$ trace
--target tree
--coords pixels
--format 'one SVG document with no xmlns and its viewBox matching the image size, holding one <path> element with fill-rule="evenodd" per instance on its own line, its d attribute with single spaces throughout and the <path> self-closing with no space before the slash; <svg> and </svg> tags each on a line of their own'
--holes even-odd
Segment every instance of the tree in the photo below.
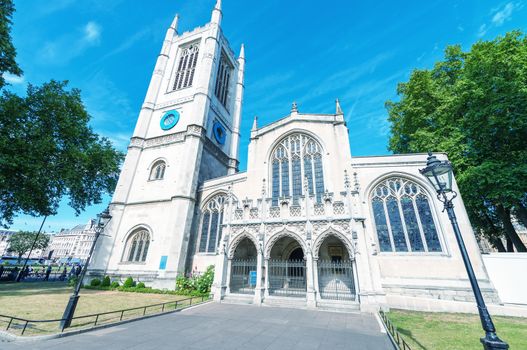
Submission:
<svg viewBox="0 0 527 350">
<path fill-rule="evenodd" d="M 78 89 L 67 89 L 67 82 L 52 81 L 39 86 L 28 85 L 26 97 L 20 97 L 6 90 L 0 98 L 0 225 L 10 225 L 14 216 L 19 212 L 35 216 L 47 216 L 56 214 L 60 201 L 64 197 L 68 197 L 70 206 L 78 213 L 93 203 L 100 203 L 104 192 L 111 193 L 115 186 L 123 154 L 115 149 L 107 138 L 99 137 L 88 124 L 90 117 L 84 106 Z"/>
<path fill-rule="evenodd" d="M 397 102 L 387 101 L 386 105 L 391 125 L 390 150 L 400 153 L 434 151 L 446 152 L 454 166 L 456 177 L 472 222 L 476 229 L 486 236 L 500 250 L 505 249 L 500 239 L 504 234 L 518 251 L 527 251 L 511 223 L 511 211 L 522 223 L 527 224 L 526 196 L 527 190 L 527 108 L 527 37 L 519 31 L 514 31 L 490 41 L 480 41 L 474 44 L 468 52 L 463 52 L 460 46 L 446 47 L 444 59 L 434 65 L 434 69 L 413 71 L 408 82 L 399 84 L 396 90 L 401 99 Z"/>
<path fill-rule="evenodd" d="M 12 16 L 15 10 L 12 0 L 0 0 L 0 90 L 6 84 L 4 74 L 9 73 L 18 76 L 22 75 L 22 71 L 15 60 L 16 56 L 16 51 L 12 43 L 11 34 L 10 36 L 12 21 Z"/>
<path fill-rule="evenodd" d="M 9 244 L 8 251 L 16 253 L 19 262 L 24 254 L 30 250 L 35 241 L 34 249 L 44 249 L 48 246 L 50 239 L 48 235 L 44 234 L 39 235 L 37 240 L 37 232 L 20 231 L 11 235 L 8 242 Z"/>
</svg>

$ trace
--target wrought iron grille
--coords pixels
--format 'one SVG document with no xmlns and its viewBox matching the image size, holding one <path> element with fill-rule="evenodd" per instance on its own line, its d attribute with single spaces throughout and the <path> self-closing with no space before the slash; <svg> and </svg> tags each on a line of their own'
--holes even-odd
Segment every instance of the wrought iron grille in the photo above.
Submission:
<svg viewBox="0 0 527 350">
<path fill-rule="evenodd" d="M 269 295 L 295 297 L 305 297 L 306 293 L 306 264 L 304 260 L 286 260 L 270 259 L 268 265 L 269 291 Z"/>
<path fill-rule="evenodd" d="M 327 260 L 320 260 L 317 262 L 318 268 L 319 291 L 322 299 L 339 300 L 349 300 L 354 301 L 356 297 L 352 264 L 352 261 L 347 260 L 338 262 Z"/>
<path fill-rule="evenodd" d="M 231 266 L 230 289 L 231 293 L 250 294 L 254 294 L 254 290 L 256 283 L 256 279 L 257 263 L 255 259 L 250 259 L 246 260 L 242 259 L 233 259 L 231 262 Z"/>
</svg>

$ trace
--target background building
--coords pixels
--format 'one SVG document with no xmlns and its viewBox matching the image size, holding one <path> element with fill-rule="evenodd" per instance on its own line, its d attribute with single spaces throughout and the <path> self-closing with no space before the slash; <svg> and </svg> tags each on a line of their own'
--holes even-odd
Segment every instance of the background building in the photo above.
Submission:
<svg viewBox="0 0 527 350">
<path fill-rule="evenodd" d="M 94 220 L 90 220 L 87 224 L 81 224 L 76 226 L 71 229 L 63 229 L 58 233 L 51 236 L 51 241 L 44 255 L 51 258 L 52 260 L 62 262 L 84 262 L 87 258 L 91 247 L 95 238 L 94 224 Z"/>
</svg>

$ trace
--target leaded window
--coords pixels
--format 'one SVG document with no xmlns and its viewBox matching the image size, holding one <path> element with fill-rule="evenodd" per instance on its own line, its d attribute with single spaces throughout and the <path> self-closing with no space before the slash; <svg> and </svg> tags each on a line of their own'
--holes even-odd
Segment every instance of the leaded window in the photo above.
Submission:
<svg viewBox="0 0 527 350">
<path fill-rule="evenodd" d="M 193 79 L 194 75 L 199 52 L 199 44 L 192 44 L 184 48 L 183 48 L 178 64 L 173 89 L 176 90 L 181 89 L 192 86 Z"/>
<path fill-rule="evenodd" d="M 372 192 L 372 209 L 379 245 L 381 252 L 441 252 L 442 250 L 431 207 L 427 194 L 423 188 L 410 180 L 402 178 L 389 178 L 376 186 Z"/>
<path fill-rule="evenodd" d="M 306 134 L 296 133 L 288 136 L 281 140 L 272 153 L 271 159 L 272 193 L 272 204 L 276 206 L 280 197 L 293 197 L 293 204 L 298 204 L 298 200 L 303 194 L 305 184 L 310 195 L 315 196 L 317 202 L 321 202 L 322 196 L 324 192 L 324 183 L 322 159 L 322 149 L 318 142 Z"/>
<path fill-rule="evenodd" d="M 198 249 L 199 253 L 214 253 L 219 245 L 221 239 L 224 208 L 225 200 L 226 199 L 224 194 L 218 194 L 209 200 L 204 206 L 202 211 L 200 229 L 200 237 Z"/>
<path fill-rule="evenodd" d="M 150 180 L 163 180 L 165 171 L 166 167 L 166 163 L 164 161 L 160 160 L 156 162 L 155 162 L 151 168 L 150 176 Z"/>
<path fill-rule="evenodd" d="M 228 60 L 224 54 L 222 54 L 217 74 L 215 90 L 215 94 L 219 101 L 226 107 L 227 107 L 228 98 L 231 73 L 232 71 L 232 67 Z"/>
<path fill-rule="evenodd" d="M 147 230 L 141 229 L 130 235 L 125 246 L 125 249 L 122 260 L 126 262 L 145 262 L 147 255 L 150 243 L 150 236 Z"/>
</svg>

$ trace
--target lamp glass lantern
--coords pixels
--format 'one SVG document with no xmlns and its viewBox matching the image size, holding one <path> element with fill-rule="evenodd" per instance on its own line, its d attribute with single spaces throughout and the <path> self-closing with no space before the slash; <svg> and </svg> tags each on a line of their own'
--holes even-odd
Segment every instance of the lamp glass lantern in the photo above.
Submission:
<svg viewBox="0 0 527 350">
<path fill-rule="evenodd" d="M 428 180 L 432 185 L 438 193 L 444 192 L 445 193 L 452 192 L 453 173 L 451 163 L 448 161 L 442 161 L 438 160 L 435 156 L 430 153 L 427 160 L 427 167 L 419 171 L 428 179 Z"/>
<path fill-rule="evenodd" d="M 98 216 L 98 220 L 97 225 L 99 228 L 104 228 L 108 223 L 112 217 L 109 212 L 109 208 L 107 207 L 104 211 L 97 215 Z"/>
</svg>

